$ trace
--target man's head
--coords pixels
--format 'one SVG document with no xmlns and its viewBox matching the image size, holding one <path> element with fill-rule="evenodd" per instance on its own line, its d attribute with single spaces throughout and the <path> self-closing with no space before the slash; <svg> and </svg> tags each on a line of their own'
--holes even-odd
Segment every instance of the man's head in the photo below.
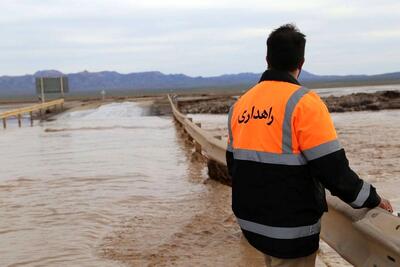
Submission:
<svg viewBox="0 0 400 267">
<path fill-rule="evenodd" d="M 289 72 L 294 72 L 297 70 L 301 70 L 304 61 L 305 41 L 306 43 L 305 35 L 300 32 L 293 24 L 286 24 L 274 30 L 269 36 L 267 40 L 267 58 L 268 68 L 271 69 Z"/>
</svg>

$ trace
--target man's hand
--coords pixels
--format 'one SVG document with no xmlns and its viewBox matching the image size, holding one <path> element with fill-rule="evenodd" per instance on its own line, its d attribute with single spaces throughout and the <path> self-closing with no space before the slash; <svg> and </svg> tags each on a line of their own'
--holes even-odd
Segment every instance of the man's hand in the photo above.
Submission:
<svg viewBox="0 0 400 267">
<path fill-rule="evenodd" d="M 389 201 L 389 200 L 382 198 L 381 199 L 381 203 L 380 201 L 379 207 L 386 210 L 391 213 L 393 213 L 393 209 Z"/>
</svg>

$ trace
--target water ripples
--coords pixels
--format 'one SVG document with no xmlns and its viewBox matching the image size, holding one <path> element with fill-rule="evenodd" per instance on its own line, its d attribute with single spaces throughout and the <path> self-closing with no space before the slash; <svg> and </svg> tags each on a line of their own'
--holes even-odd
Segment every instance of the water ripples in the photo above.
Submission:
<svg viewBox="0 0 400 267">
<path fill-rule="evenodd" d="M 187 164 L 177 162 L 182 156 L 182 149 L 176 144 L 177 138 L 171 118 L 147 115 L 137 104 L 127 102 L 104 105 L 97 109 L 71 112 L 59 115 L 55 120 L 20 129 L 9 129 L 1 134 L 0 151 L 2 151 L 2 170 L 0 174 L 0 256 L 0 266 L 115 266 L 117 263 L 98 256 L 96 251 L 99 243 L 106 234 L 122 222 L 136 215 L 157 213 L 156 203 L 163 203 L 167 199 L 174 201 L 203 192 L 202 186 L 188 181 Z"/>
</svg>

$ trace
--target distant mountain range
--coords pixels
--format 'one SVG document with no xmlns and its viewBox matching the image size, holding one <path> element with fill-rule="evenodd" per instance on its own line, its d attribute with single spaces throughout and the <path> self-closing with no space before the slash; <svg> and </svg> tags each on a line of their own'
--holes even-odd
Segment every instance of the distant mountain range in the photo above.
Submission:
<svg viewBox="0 0 400 267">
<path fill-rule="evenodd" d="M 163 90 L 174 89 L 185 89 L 207 87 L 216 87 L 247 86 L 254 84 L 259 80 L 261 73 L 249 73 L 229 74 L 211 77 L 192 77 L 182 74 L 164 74 L 158 71 L 123 74 L 113 71 L 92 72 L 85 71 L 76 73 L 66 74 L 69 79 L 70 93 L 97 92 L 102 90 L 113 91 L 149 91 L 153 89 Z M 320 86 L 325 86 L 349 85 L 357 83 L 365 84 L 374 83 L 382 84 L 387 83 L 400 83 L 400 72 L 390 73 L 375 75 L 359 75 L 337 76 L 316 75 L 306 71 L 302 71 L 300 81 L 306 85 L 311 87 Z M 65 75 L 59 71 L 55 70 L 39 71 L 32 75 L 16 76 L 0 76 L 0 96 L 14 96 L 35 95 L 35 77 L 51 77 Z"/>
</svg>

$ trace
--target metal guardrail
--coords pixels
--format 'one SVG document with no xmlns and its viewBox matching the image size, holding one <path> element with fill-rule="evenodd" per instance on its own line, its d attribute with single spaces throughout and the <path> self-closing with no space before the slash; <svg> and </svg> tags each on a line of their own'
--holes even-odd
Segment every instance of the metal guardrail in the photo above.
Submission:
<svg viewBox="0 0 400 267">
<path fill-rule="evenodd" d="M 323 214 L 322 223 L 321 238 L 326 242 L 334 249 L 345 259 L 355 266 L 388 267 L 400 266 L 400 218 L 393 215 L 379 208 L 369 210 L 365 209 L 357 210 L 353 209 L 328 193 L 327 200 L 329 208 L 329 212 Z M 171 96 L 168 96 L 175 119 L 181 124 L 196 144 L 200 145 L 203 152 L 207 158 L 226 166 L 225 154 L 226 152 L 226 142 L 218 139 L 194 123 L 178 110 Z"/>
<path fill-rule="evenodd" d="M 179 123 L 183 126 L 185 130 L 195 141 L 197 143 L 201 146 L 203 152 L 206 154 L 207 158 L 214 160 L 221 164 L 226 165 L 225 152 L 226 154 L 226 142 L 222 140 L 216 138 L 208 132 L 204 130 L 200 127 L 194 123 L 177 109 L 171 97 L 168 94 L 168 96 L 174 116 Z"/>
<path fill-rule="evenodd" d="M 61 110 L 63 108 L 64 100 L 65 99 L 58 99 L 56 100 L 55 100 L 27 107 L 25 107 L 8 111 L 1 113 L 0 112 L 0 117 L 3 121 L 3 126 L 5 129 L 7 125 L 6 120 L 11 117 L 16 117 L 18 120 L 19 127 L 21 127 L 21 118 L 23 114 L 29 113 L 30 114 L 31 122 L 31 126 L 33 122 L 33 112 L 37 112 L 42 113 L 45 109 L 53 107 L 57 107 L 57 105 L 59 105 Z"/>
</svg>

